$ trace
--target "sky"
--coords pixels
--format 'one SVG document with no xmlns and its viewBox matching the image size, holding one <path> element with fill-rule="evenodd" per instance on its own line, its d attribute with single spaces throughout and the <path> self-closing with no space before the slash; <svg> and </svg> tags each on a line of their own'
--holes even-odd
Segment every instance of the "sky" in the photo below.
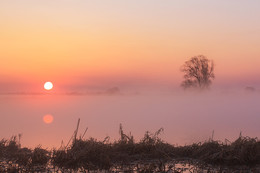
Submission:
<svg viewBox="0 0 260 173">
<path fill-rule="evenodd" d="M 259 8 L 260 2 L 256 0 L 231 0 L 227 1 L 223 0 L 216 1 L 198 0 L 183 1 L 179 0 L 142 0 L 122 1 L 118 0 L 102 1 L 42 0 L 38 1 L 30 0 L 0 1 L 0 60 L 0 76 L 1 90 L 10 92 L 23 91 L 41 91 L 42 83 L 49 80 L 56 83 L 56 87 L 65 90 L 76 90 L 89 87 L 130 86 L 158 86 L 179 87 L 182 79 L 180 68 L 186 60 L 194 56 L 202 54 L 213 60 L 216 65 L 215 71 L 216 77 L 215 86 L 259 86 L 260 82 L 256 79 L 260 74 L 259 66 L 260 62 L 260 13 Z"/>
<path fill-rule="evenodd" d="M 108 135 L 113 140 L 118 138 L 118 127 L 121 122 L 125 130 L 140 139 L 146 130 L 153 132 L 162 127 L 166 130 L 162 137 L 170 143 L 183 145 L 208 139 L 214 129 L 216 140 L 235 139 L 242 130 L 244 136 L 259 137 L 259 121 L 260 65 L 260 0 L 219 0 L 215 1 L 203 0 L 69 0 L 0 0 L 0 139 L 23 133 L 22 145 L 32 147 L 40 144 L 45 147 L 59 147 L 61 140 L 67 142 L 75 129 L 77 119 L 81 119 L 80 134 L 88 126 L 87 137 L 94 137 L 102 140 Z M 180 86 L 184 76 L 180 70 L 182 65 L 192 57 L 202 54 L 215 62 L 215 78 L 209 91 L 200 93 L 183 91 Z M 49 91 L 44 90 L 43 86 L 46 81 L 51 81 L 55 87 Z M 113 89 L 120 91 L 116 94 L 110 94 Z"/>
</svg>

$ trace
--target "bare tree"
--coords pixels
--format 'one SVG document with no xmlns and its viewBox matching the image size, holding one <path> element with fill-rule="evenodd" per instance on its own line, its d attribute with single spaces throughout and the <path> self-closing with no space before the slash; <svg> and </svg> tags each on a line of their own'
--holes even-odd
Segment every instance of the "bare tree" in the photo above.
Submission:
<svg viewBox="0 0 260 173">
<path fill-rule="evenodd" d="M 184 65 L 182 66 L 181 71 L 184 72 L 184 80 L 181 85 L 184 89 L 193 88 L 204 89 L 208 89 L 212 82 L 212 78 L 213 80 L 215 78 L 214 71 L 214 64 L 212 60 L 206 59 L 208 58 L 202 55 L 198 55 L 191 58 L 190 60 L 186 61 Z"/>
</svg>

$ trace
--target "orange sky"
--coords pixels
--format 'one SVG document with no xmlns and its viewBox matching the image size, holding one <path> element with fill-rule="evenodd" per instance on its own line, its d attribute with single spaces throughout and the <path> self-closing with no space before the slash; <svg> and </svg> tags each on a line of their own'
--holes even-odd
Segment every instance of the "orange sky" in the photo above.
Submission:
<svg viewBox="0 0 260 173">
<path fill-rule="evenodd" d="M 192 56 L 203 54 L 216 62 L 216 77 L 219 82 L 232 80 L 257 81 L 257 77 L 260 73 L 259 67 L 260 61 L 260 22 L 259 1 L 227 1 L 210 2 L 202 0 L 186 2 L 178 1 L 123 1 L 115 0 L 107 2 L 77 1 L 37 1 L 30 0 L 20 1 L 0 1 L 0 60 L 0 82 L 8 85 L 22 85 L 29 82 L 32 86 L 47 80 L 51 80 L 62 85 L 87 85 L 93 82 L 102 84 L 103 80 L 121 81 L 129 79 L 129 83 L 146 79 L 152 83 L 163 81 L 179 85 L 182 75 L 179 70 L 181 65 Z"/>
<path fill-rule="evenodd" d="M 260 0 L 254 0 L 162 0 L 36 0 L 0 0 L 0 111 L 1 125 L 0 138 L 7 139 L 13 135 L 23 133 L 22 144 L 26 146 L 59 146 L 61 140 L 68 141 L 75 128 L 77 120 L 81 118 L 80 132 L 88 127 L 87 137 L 91 136 L 103 140 L 107 135 L 111 137 L 111 141 L 118 138 L 118 127 L 121 122 L 126 128 L 126 132 L 132 131 L 134 135 L 140 138 L 146 130 L 154 132 L 161 127 L 165 128 L 165 140 L 178 145 L 207 140 L 214 129 L 217 139 L 235 139 L 242 130 L 244 136 L 259 136 L 259 115 L 260 109 L 258 105 L 260 84 L 259 78 L 260 74 Z M 202 54 L 215 61 L 215 77 L 211 92 L 199 93 L 186 93 L 181 91 L 182 74 L 179 69 L 187 59 Z M 98 94 L 82 96 L 63 93 L 76 92 L 82 93 L 91 92 L 101 93 L 112 87 L 118 87 L 123 94 L 114 96 Z M 43 84 L 47 81 L 52 81 L 55 86 L 51 91 L 44 91 Z M 53 122 L 49 124 L 43 123 L 44 115 L 53 115 Z M 248 86 L 255 87 L 255 92 L 246 93 L 243 89 Z M 14 92 L 22 92 L 26 95 L 5 95 Z M 50 93 L 55 94 L 28 94 L 33 92 Z M 240 88 L 240 92 L 232 88 Z"/>
</svg>

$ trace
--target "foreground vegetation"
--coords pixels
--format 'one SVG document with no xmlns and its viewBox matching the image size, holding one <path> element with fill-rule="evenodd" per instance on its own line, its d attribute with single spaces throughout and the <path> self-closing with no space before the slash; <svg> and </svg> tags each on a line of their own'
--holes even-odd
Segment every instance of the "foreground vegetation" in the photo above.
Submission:
<svg viewBox="0 0 260 173">
<path fill-rule="evenodd" d="M 4 139 L 0 140 L 0 172 L 39 172 L 48 171 L 52 172 L 57 171 L 63 172 L 80 171 L 85 172 L 90 171 L 100 171 L 100 170 L 112 172 L 128 171 L 129 172 L 135 171 L 140 172 L 171 172 L 169 171 L 181 172 L 185 170 L 189 170 L 194 173 L 197 168 L 207 170 L 218 168 L 219 173 L 224 169 L 240 169 L 244 168 L 253 170 L 257 168 L 260 163 L 260 142 L 257 138 L 244 137 L 240 135 L 238 139 L 233 142 L 224 142 L 215 141 L 211 139 L 202 143 L 197 143 L 185 146 L 173 146 L 161 140 L 159 136 L 163 129 L 160 129 L 154 133 L 146 132 L 144 136 L 139 142 L 134 142 L 134 136 L 125 134 L 120 124 L 120 139 L 111 143 L 108 137 L 101 141 L 97 141 L 95 138 L 85 139 L 81 136 L 76 138 L 76 130 L 72 139 L 72 143 L 59 149 L 47 150 L 39 146 L 33 149 L 26 148 L 20 146 L 19 141 L 16 136 L 8 140 Z M 182 169 L 176 167 L 178 163 L 183 164 Z"/>
</svg>

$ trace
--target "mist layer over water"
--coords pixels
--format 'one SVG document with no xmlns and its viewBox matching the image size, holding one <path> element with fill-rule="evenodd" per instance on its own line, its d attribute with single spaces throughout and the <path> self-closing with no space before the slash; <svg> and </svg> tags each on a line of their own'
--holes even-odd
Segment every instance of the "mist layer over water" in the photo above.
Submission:
<svg viewBox="0 0 260 173">
<path fill-rule="evenodd" d="M 258 125 L 260 120 L 259 92 L 246 93 L 244 92 L 217 92 L 195 93 L 184 93 L 172 94 L 120 95 L 0 95 L 0 111 L 1 125 L 0 138 L 7 138 L 22 133 L 22 138 L 21 142 L 23 146 L 35 147 L 39 144 L 45 147 L 54 147 L 58 148 L 63 140 L 66 145 L 76 128 L 77 118 L 81 119 L 79 134 L 83 133 L 86 127 L 88 128 L 85 138 L 93 137 L 102 140 L 109 135 L 112 141 L 119 138 L 118 129 L 121 122 L 126 133 L 131 132 L 137 141 L 141 139 L 146 130 L 154 132 L 163 126 L 165 132 L 161 135 L 162 139 L 172 144 L 182 145 L 207 140 L 211 135 L 214 129 L 214 139 L 219 140 L 223 140 L 226 138 L 230 140 L 237 138 L 240 132 L 246 136 L 259 137 L 260 126 Z M 47 123 L 42 120 L 45 115 L 51 115 L 53 119 L 52 123 Z"/>
</svg>

